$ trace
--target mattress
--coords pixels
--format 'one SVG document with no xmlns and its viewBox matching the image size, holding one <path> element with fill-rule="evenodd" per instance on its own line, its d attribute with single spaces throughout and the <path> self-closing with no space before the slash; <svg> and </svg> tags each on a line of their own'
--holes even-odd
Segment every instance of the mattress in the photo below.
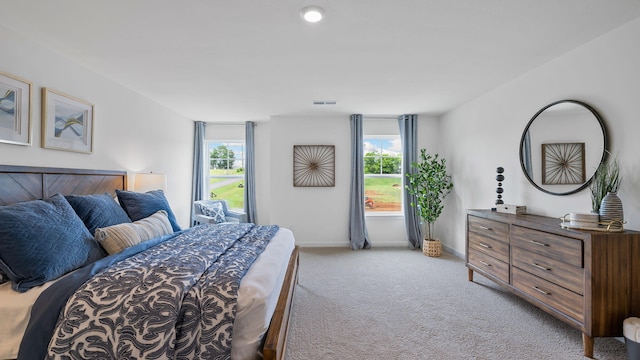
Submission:
<svg viewBox="0 0 640 360">
<path fill-rule="evenodd" d="M 238 295 L 237 311 L 232 343 L 232 359 L 252 359 L 261 358 L 259 353 L 264 335 L 269 325 L 276 306 L 285 275 L 289 259 L 295 245 L 293 233 L 288 229 L 280 228 L 263 252 L 252 265 L 241 282 Z M 31 309 L 39 294 L 56 281 L 52 281 L 21 294 L 11 289 L 10 283 L 0 284 L 0 352 L 0 359 L 16 359 L 21 340 L 29 320 Z"/>
</svg>

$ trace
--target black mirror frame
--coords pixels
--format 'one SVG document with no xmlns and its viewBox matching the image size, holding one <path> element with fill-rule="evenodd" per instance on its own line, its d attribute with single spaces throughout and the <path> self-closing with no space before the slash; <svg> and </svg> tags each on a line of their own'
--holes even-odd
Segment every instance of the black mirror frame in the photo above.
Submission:
<svg viewBox="0 0 640 360">
<path fill-rule="evenodd" d="M 544 189 L 534 182 L 526 170 L 522 151 L 526 135 L 528 132 L 531 125 L 538 116 L 548 108 L 561 103 L 573 103 L 582 106 L 590 111 L 596 118 L 602 130 L 604 143 L 604 151 L 599 164 L 602 164 L 606 159 L 609 152 L 607 131 L 603 120 L 596 110 L 587 104 L 577 100 L 566 99 L 564 100 L 557 101 L 545 106 L 536 113 L 527 124 L 522 134 L 519 149 L 520 164 L 523 172 L 528 181 L 536 188 L 541 191 L 548 194 L 562 196 L 576 193 L 588 187 L 593 178 L 593 175 L 584 183 L 576 189 L 561 193 L 554 192 Z"/>
</svg>

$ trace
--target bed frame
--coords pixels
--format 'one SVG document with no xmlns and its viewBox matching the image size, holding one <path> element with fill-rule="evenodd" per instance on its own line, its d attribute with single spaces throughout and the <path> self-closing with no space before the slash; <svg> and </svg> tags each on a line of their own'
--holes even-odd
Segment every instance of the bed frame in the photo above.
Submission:
<svg viewBox="0 0 640 360">
<path fill-rule="evenodd" d="M 0 205 L 6 205 L 18 202 L 47 198 L 57 193 L 65 195 L 84 195 L 109 193 L 115 196 L 115 190 L 127 190 L 127 171 L 95 170 L 58 168 L 20 166 L 0 165 Z M 276 308 L 269 327 L 265 337 L 262 351 L 264 360 L 279 360 L 284 359 L 290 312 L 298 276 L 299 254 L 298 247 L 295 247 L 290 258 L 287 270 Z"/>
</svg>

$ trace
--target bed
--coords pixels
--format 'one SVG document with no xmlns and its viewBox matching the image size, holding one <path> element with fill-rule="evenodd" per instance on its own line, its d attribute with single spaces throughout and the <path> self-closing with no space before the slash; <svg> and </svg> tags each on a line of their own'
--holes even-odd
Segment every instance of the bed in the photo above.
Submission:
<svg viewBox="0 0 640 360">
<path fill-rule="evenodd" d="M 208 335 L 230 347 L 229 353 L 236 359 L 283 359 L 284 354 L 290 309 L 297 281 L 298 263 L 298 251 L 291 231 L 270 225 L 237 224 L 203 225 L 188 229 L 171 232 L 176 220 L 161 210 L 151 216 L 132 222 L 156 221 L 170 233 L 122 248 L 93 260 L 89 253 L 85 265 L 53 278 L 31 284 L 26 280 L 17 285 L 7 281 L 0 285 L 0 358 L 15 358 L 22 342 L 21 357 L 27 352 L 24 348 L 36 347 L 40 333 L 40 322 L 54 316 L 53 339 L 46 350 L 53 359 L 65 351 L 78 352 L 78 345 L 71 343 L 82 337 L 68 332 L 65 326 L 79 320 L 72 310 L 84 302 L 90 304 L 97 301 L 85 295 L 101 293 L 93 287 L 116 283 L 105 281 L 132 270 L 124 267 L 128 262 L 136 264 L 140 257 L 167 256 L 167 259 L 153 258 L 164 267 L 171 267 L 167 249 L 178 252 L 184 257 L 201 259 L 188 266 L 203 272 L 192 276 L 197 279 L 222 278 L 228 276 L 214 276 L 218 266 L 212 262 L 206 267 L 199 265 L 223 253 L 239 253 L 241 258 L 226 261 L 238 268 L 245 261 L 246 270 L 229 271 L 242 273 L 237 291 L 237 306 L 232 304 L 235 314 L 229 321 L 228 315 L 220 316 L 233 324 L 230 336 L 223 339 L 224 325 L 208 326 L 219 332 L 206 332 L 199 328 L 194 336 L 186 332 L 189 316 L 203 323 L 205 318 L 185 305 L 179 317 L 184 323 L 162 336 L 183 336 L 177 339 L 198 337 L 203 350 L 194 351 L 192 340 L 183 341 L 184 358 L 212 356 Z M 52 204 L 64 197 L 73 205 L 73 200 L 97 197 L 108 194 L 112 199 L 118 197 L 125 210 L 129 200 L 124 195 L 132 195 L 126 188 L 126 172 L 110 171 L 13 166 L 0 165 L 0 206 L 33 202 L 38 199 L 47 199 Z M 212 299 L 225 298 L 226 293 L 207 295 L 208 291 L 192 289 L 206 289 L 205 284 L 193 281 L 181 296 L 185 298 L 197 298 L 200 310 L 213 308 Z M 70 299 L 59 300 L 64 309 L 58 322 L 58 310 L 51 316 L 48 302 L 66 292 L 70 292 Z M 147 319 L 145 325 L 138 328 L 143 338 L 154 338 L 160 331 Z M 158 307 L 161 291 L 147 295 L 138 295 L 151 307 Z M 78 216 L 98 239 L 108 227 L 91 229 L 84 213 L 80 213 L 75 207 Z M 147 350 L 142 358 L 163 358 L 163 352 Z M 87 324 L 107 322 L 97 314 L 97 319 L 87 320 Z M 257 246 L 252 243 L 262 244 L 259 251 L 240 246 Z M 90 326 L 79 326 L 79 332 L 89 331 Z M 18 286 L 27 286 L 28 290 L 14 291 Z M 198 250 L 191 249 L 196 243 L 203 248 Z M 135 317 L 129 313 L 118 320 Z M 219 239 L 213 242 L 210 234 L 215 234 Z M 125 354 L 132 349 L 119 350 Z M 229 285 L 215 285 L 227 289 Z M 173 284 L 177 281 L 173 279 L 166 282 Z M 39 341 L 49 343 L 49 338 Z M 231 239 L 231 233 L 238 234 Z M 255 253 L 251 259 L 248 253 Z"/>
</svg>

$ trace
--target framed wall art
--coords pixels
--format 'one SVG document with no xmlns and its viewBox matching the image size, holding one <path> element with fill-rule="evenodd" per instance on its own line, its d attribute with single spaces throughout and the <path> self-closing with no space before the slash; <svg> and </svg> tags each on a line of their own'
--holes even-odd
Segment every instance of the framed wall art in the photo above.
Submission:
<svg viewBox="0 0 640 360">
<path fill-rule="evenodd" d="M 42 110 L 42 147 L 52 149 L 71 151 L 85 153 L 92 153 L 93 147 L 93 137 L 94 105 L 88 102 L 62 93 L 48 88 L 42 88 L 43 101 Z"/>
<path fill-rule="evenodd" d="M 549 144 L 542 144 L 542 183 L 547 185 L 581 184 L 585 182 L 585 143 L 551 143 Z"/>
<path fill-rule="evenodd" d="M 0 72 L 0 142 L 21 145 L 31 145 L 31 98 L 32 84 L 25 80 L 6 73 Z"/>
<path fill-rule="evenodd" d="M 294 187 L 335 187 L 335 145 L 294 145 L 293 150 L 293 183 Z"/>
</svg>

